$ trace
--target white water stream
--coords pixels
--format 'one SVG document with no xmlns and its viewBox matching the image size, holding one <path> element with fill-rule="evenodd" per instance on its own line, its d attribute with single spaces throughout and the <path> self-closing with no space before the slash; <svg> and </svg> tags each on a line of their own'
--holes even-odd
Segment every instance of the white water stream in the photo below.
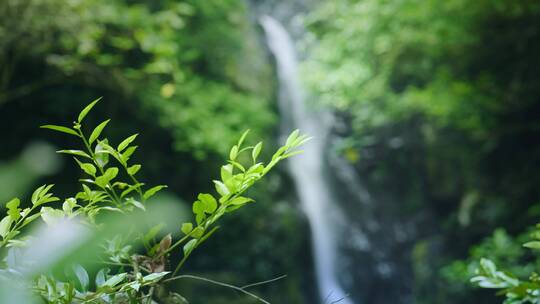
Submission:
<svg viewBox="0 0 540 304">
<path fill-rule="evenodd" d="M 336 272 L 337 255 L 336 226 L 334 222 L 339 213 L 333 203 L 335 200 L 331 193 L 330 186 L 324 176 L 324 148 L 329 129 L 322 116 L 309 110 L 305 104 L 305 95 L 298 76 L 296 52 L 291 37 L 282 25 L 270 16 L 262 16 L 260 22 L 265 31 L 268 47 L 275 57 L 279 82 L 279 105 L 282 118 L 282 132 L 284 136 L 293 129 L 298 128 L 304 133 L 314 137 L 304 148 L 305 152 L 287 163 L 295 183 L 302 206 L 311 227 L 317 281 L 321 301 L 325 304 L 333 303 L 348 304 L 353 304 L 338 282 L 339 273 Z"/>
</svg>

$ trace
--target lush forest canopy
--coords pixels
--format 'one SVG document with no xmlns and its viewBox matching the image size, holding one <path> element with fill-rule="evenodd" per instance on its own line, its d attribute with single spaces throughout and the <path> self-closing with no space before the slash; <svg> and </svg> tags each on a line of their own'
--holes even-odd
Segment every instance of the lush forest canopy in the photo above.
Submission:
<svg viewBox="0 0 540 304">
<path fill-rule="evenodd" d="M 526 295 L 538 285 L 536 277 L 523 286 L 540 263 L 536 253 L 521 245 L 538 236 L 533 226 L 540 221 L 539 165 L 540 149 L 540 2 L 531 0 L 438 1 L 434 0 L 334 0 L 330 1 L 296 1 L 306 8 L 295 13 L 305 29 L 296 42 L 302 54 L 301 73 L 313 107 L 332 112 L 336 119 L 328 151 L 346 159 L 380 203 L 373 216 L 384 225 L 400 221 L 412 225 L 415 231 L 403 245 L 385 244 L 386 249 L 404 267 L 398 285 L 411 303 L 491 303 L 504 301 L 492 291 L 480 289 L 470 281 L 478 269 L 491 287 L 517 287 L 506 303 L 538 303 L 538 295 Z M 189 209 L 198 192 L 209 192 L 219 167 L 244 130 L 251 129 L 250 138 L 263 139 L 268 147 L 277 147 L 278 122 L 275 68 L 263 41 L 255 9 L 263 5 L 287 5 L 287 1 L 193 0 L 128 1 L 84 0 L 0 1 L 0 122 L 2 148 L 0 152 L 0 199 L 3 205 L 17 195 L 24 202 L 39 185 L 55 183 L 55 195 L 65 198 L 78 191 L 79 168 L 50 152 L 59 147 L 72 148 L 70 139 L 37 128 L 51 122 L 70 126 L 76 112 L 100 95 L 105 97 L 86 119 L 93 126 L 110 117 L 115 123 L 107 129 L 107 138 L 117 143 L 134 132 L 139 132 L 136 162 L 143 164 L 142 179 L 170 186 L 159 198 Z M 312 257 L 305 258 L 310 238 L 305 216 L 301 214 L 289 174 L 279 169 L 251 194 L 259 202 L 224 220 L 223 227 L 186 266 L 186 270 L 242 285 L 287 273 L 287 279 L 260 287 L 261 294 L 271 303 L 315 303 Z M 250 303 L 250 299 L 196 282 L 183 282 L 178 287 L 182 294 L 198 303 Z M 376 303 L 385 279 L 374 277 L 363 286 L 373 286 L 373 295 L 356 288 L 351 292 L 357 301 Z M 491 259 L 498 269 L 508 270 L 520 279 L 500 277 L 492 265 L 481 257 Z"/>
<path fill-rule="evenodd" d="M 354 1 L 341 0 L 324 2 L 305 21 L 315 36 L 307 41 L 310 57 L 304 66 L 307 82 L 323 106 L 329 105 L 342 115 L 348 126 L 340 148 L 375 185 L 394 188 L 399 203 L 395 208 L 415 214 L 429 212 L 429 232 L 416 242 L 412 253 L 416 302 L 422 303 L 478 303 L 487 296 L 471 291 L 466 279 L 473 273 L 479 258 L 489 256 L 525 278 L 535 267 L 516 263 L 523 261 L 534 263 L 529 251 L 523 248 L 512 236 L 526 231 L 530 225 L 538 222 L 537 204 L 540 197 L 538 190 L 539 136 L 539 114 L 540 76 L 538 50 L 540 4 L 535 1 Z M 473 256 L 468 261 L 450 263 L 452 259 L 466 257 L 468 252 Z M 500 227 L 491 237 L 475 246 L 496 227 Z"/>
</svg>

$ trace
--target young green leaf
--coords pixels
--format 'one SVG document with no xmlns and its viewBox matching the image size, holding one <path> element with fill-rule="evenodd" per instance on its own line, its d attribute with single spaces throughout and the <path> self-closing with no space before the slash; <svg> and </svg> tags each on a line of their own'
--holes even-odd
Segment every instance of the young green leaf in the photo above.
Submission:
<svg viewBox="0 0 540 304">
<path fill-rule="evenodd" d="M 25 218 L 23 222 L 23 225 L 25 225 L 33 221 L 37 218 L 41 216 L 41 214 L 40 213 L 36 213 L 32 215 Z"/>
<path fill-rule="evenodd" d="M 204 229 L 200 226 L 198 226 L 191 232 L 191 236 L 196 239 L 197 239 L 201 238 L 204 234 Z"/>
<path fill-rule="evenodd" d="M 238 146 L 236 145 L 232 147 L 230 151 L 229 156 L 230 160 L 234 161 L 236 158 L 238 154 Z"/>
<path fill-rule="evenodd" d="M 84 163 L 80 162 L 76 157 L 75 159 L 76 161 L 82 170 L 89 175 L 94 177 L 96 173 L 96 169 L 95 166 L 89 163 Z"/>
<path fill-rule="evenodd" d="M 263 142 L 260 142 L 253 148 L 252 153 L 252 158 L 254 163 L 256 163 L 257 158 L 259 155 L 261 151 Z"/>
<path fill-rule="evenodd" d="M 111 167 L 107 169 L 102 176 L 100 176 L 95 179 L 95 183 L 99 186 L 103 188 L 105 188 L 106 185 L 117 176 L 119 170 L 115 167 Z"/>
<path fill-rule="evenodd" d="M 99 97 L 86 106 L 79 114 L 78 117 L 78 123 L 81 123 L 85 117 L 89 112 L 95 105 L 98 102 L 103 98 L 101 97 Z"/>
<path fill-rule="evenodd" d="M 314 138 L 306 135 L 301 135 L 303 136 L 299 136 L 294 142 L 293 145 L 294 147 L 298 147 L 303 145 L 307 142 Z"/>
<path fill-rule="evenodd" d="M 242 144 L 250 131 L 248 128 L 241 136 L 237 144 L 238 147 L 241 147 L 242 145 Z"/>
<path fill-rule="evenodd" d="M 101 268 L 96 275 L 95 282 L 96 287 L 99 289 L 105 282 L 105 277 L 106 275 L 109 271 L 109 269 L 105 268 Z"/>
<path fill-rule="evenodd" d="M 105 127 L 108 123 L 109 123 L 110 119 L 108 119 L 99 124 L 92 132 L 89 138 L 89 144 L 91 144 L 98 138 Z"/>
<path fill-rule="evenodd" d="M 522 245 L 525 247 L 533 249 L 540 249 L 540 241 L 532 241 L 528 242 Z"/>
<path fill-rule="evenodd" d="M 49 207 L 42 207 L 40 212 L 42 220 L 48 225 L 53 225 L 59 221 L 64 218 L 64 212 L 61 210 L 56 209 Z"/>
<path fill-rule="evenodd" d="M 241 197 L 237 197 L 232 200 L 231 200 L 229 204 L 234 205 L 243 205 L 250 202 L 253 202 L 253 200 L 249 198 L 243 197 L 239 196 Z"/>
<path fill-rule="evenodd" d="M 143 197 L 145 200 L 151 197 L 156 193 L 162 189 L 168 187 L 165 185 L 159 185 L 154 187 L 153 187 L 148 190 L 144 193 Z"/>
<path fill-rule="evenodd" d="M 205 212 L 210 214 L 214 212 L 217 208 L 217 202 L 215 198 L 210 194 L 200 194 L 199 193 L 198 198 L 201 202 L 203 202 L 205 208 Z"/>
<path fill-rule="evenodd" d="M 140 170 L 141 166 L 140 164 L 136 164 L 131 166 L 127 169 L 128 174 L 133 176 L 134 175 Z"/>
<path fill-rule="evenodd" d="M 281 156 L 281 159 L 285 159 L 293 156 L 296 155 L 304 153 L 303 149 L 298 151 L 294 151 L 289 153 L 287 153 Z"/>
<path fill-rule="evenodd" d="M 93 159 L 85 152 L 80 150 L 60 150 L 55 152 L 60 153 L 67 154 L 71 155 L 84 157 L 89 159 Z"/>
<path fill-rule="evenodd" d="M 229 160 L 228 162 L 231 164 L 235 167 L 239 169 L 240 171 L 245 172 L 245 167 L 240 164 L 240 163 L 233 161 Z"/>
<path fill-rule="evenodd" d="M 22 209 L 18 208 L 20 204 L 20 200 L 18 198 L 14 198 L 7 203 L 6 206 L 8 208 L 8 212 L 7 213 L 11 218 L 14 221 L 18 220 L 20 217 L 21 216 L 20 211 Z"/>
<path fill-rule="evenodd" d="M 43 125 L 39 127 L 41 128 L 48 129 L 64 133 L 72 135 L 79 137 L 79 134 L 74 130 L 70 128 L 64 126 L 54 125 Z"/>
<path fill-rule="evenodd" d="M 143 283 L 153 282 L 157 282 L 158 281 L 166 275 L 170 273 L 171 272 L 165 271 L 164 272 L 154 273 L 152 273 L 143 277 L 142 279 Z"/>
<path fill-rule="evenodd" d="M 184 255 L 187 255 L 195 248 L 197 241 L 196 239 L 192 239 L 184 245 L 183 249 L 184 253 Z"/>
<path fill-rule="evenodd" d="M 193 224 L 191 223 L 183 223 L 181 227 L 181 231 L 185 234 L 187 235 L 191 232 L 193 228 Z"/>
<path fill-rule="evenodd" d="M 69 198 L 65 200 L 62 206 L 62 210 L 67 214 L 71 214 L 73 209 L 77 204 L 77 202 L 75 198 Z"/>
<path fill-rule="evenodd" d="M 109 159 L 109 155 L 106 151 L 104 147 L 108 144 L 108 140 L 106 139 L 102 141 L 99 141 L 95 147 L 95 151 L 94 152 L 95 156 L 95 160 L 100 167 L 102 168 L 108 163 Z"/>
<path fill-rule="evenodd" d="M 9 216 L 5 216 L 0 222 L 0 236 L 4 239 L 8 234 L 10 230 L 11 226 L 13 222 L 12 218 Z"/>
<path fill-rule="evenodd" d="M 113 276 L 106 281 L 102 284 L 102 287 L 114 287 L 123 281 L 124 281 L 127 276 L 127 273 L 120 273 L 118 274 Z"/>
<path fill-rule="evenodd" d="M 145 206 L 140 202 L 136 200 L 132 199 L 128 199 L 128 203 L 129 203 L 140 209 L 144 211 L 146 210 Z"/>
<path fill-rule="evenodd" d="M 127 148 L 124 153 L 121 154 L 121 159 L 123 163 L 127 162 L 133 153 L 134 153 L 138 146 L 132 146 L 128 148 Z"/>
<path fill-rule="evenodd" d="M 206 206 L 204 202 L 198 200 L 193 203 L 192 208 L 193 213 L 197 215 L 202 214 L 204 215 L 205 209 L 206 211 Z"/>
<path fill-rule="evenodd" d="M 139 184 L 130 185 L 127 189 L 122 192 L 120 197 L 122 198 L 125 197 L 125 196 L 138 188 L 144 184 L 140 183 L 137 183 Z"/>
<path fill-rule="evenodd" d="M 73 266 L 73 271 L 77 278 L 83 291 L 87 291 L 89 286 L 89 277 L 87 272 L 82 266 L 77 264 Z"/>
<path fill-rule="evenodd" d="M 45 203 L 59 200 L 58 198 L 52 197 L 52 194 L 48 194 L 48 192 L 54 185 L 50 184 L 52 185 L 44 185 L 35 190 L 32 195 L 31 200 L 32 204 L 35 205 L 40 205 Z"/>
<path fill-rule="evenodd" d="M 289 135 L 286 141 L 285 146 L 289 147 L 296 139 L 298 137 L 299 131 L 300 130 L 296 129 Z"/>
<path fill-rule="evenodd" d="M 134 134 L 123 140 L 118 146 L 117 150 L 118 152 L 122 152 L 125 148 L 127 148 L 129 144 L 135 140 L 138 135 L 139 134 Z"/>
<path fill-rule="evenodd" d="M 214 182 L 216 190 L 221 196 L 225 196 L 230 194 L 230 192 L 226 185 L 220 181 L 215 180 L 212 182 Z"/>
<path fill-rule="evenodd" d="M 227 184 L 229 180 L 233 178 L 233 165 L 229 164 L 221 167 L 221 171 L 220 172 L 222 181 Z"/>
</svg>

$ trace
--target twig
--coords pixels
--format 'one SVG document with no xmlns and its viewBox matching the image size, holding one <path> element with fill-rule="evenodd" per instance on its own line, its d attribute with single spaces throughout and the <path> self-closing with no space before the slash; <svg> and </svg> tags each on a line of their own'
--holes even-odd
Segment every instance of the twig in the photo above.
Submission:
<svg viewBox="0 0 540 304">
<path fill-rule="evenodd" d="M 240 287 L 226 283 L 213 280 L 202 277 L 191 275 L 181 275 L 173 277 L 172 277 L 163 281 L 164 282 L 168 282 L 176 280 L 185 278 L 203 281 L 224 287 L 230 288 L 245 294 L 263 303 L 267 304 L 271 304 L 271 303 L 248 291 L 241 287 Z"/>
<path fill-rule="evenodd" d="M 283 275 L 269 280 L 258 282 L 246 285 L 241 287 L 242 289 L 246 289 L 248 288 L 262 285 L 274 282 L 284 278 L 288 276 L 287 275 Z"/>
</svg>

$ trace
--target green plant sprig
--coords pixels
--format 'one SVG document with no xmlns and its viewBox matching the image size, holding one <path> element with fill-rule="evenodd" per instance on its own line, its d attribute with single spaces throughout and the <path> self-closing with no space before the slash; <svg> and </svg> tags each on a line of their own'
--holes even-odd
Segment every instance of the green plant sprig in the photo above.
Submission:
<svg viewBox="0 0 540 304">
<path fill-rule="evenodd" d="M 171 245 L 172 238 L 170 233 L 156 244 L 155 237 L 162 227 L 158 225 L 136 240 L 142 242 L 147 251 L 146 256 L 131 254 L 133 238 L 119 235 L 105 241 L 102 247 L 109 260 L 100 262 L 104 265 L 118 266 L 120 272 L 109 276 L 107 268 L 100 269 L 96 277 L 96 291 L 89 291 L 88 274 L 81 265 L 73 266 L 78 286 L 73 281 L 61 282 L 49 275 L 40 275 L 30 288 L 51 303 L 70 303 L 75 300 L 84 303 L 92 303 L 104 297 L 114 299 L 117 294 L 139 304 L 143 299 L 153 299 L 155 286 L 180 277 L 176 275 L 194 251 L 219 229 L 217 223 L 221 217 L 253 202 L 253 199 L 243 196 L 246 191 L 269 172 L 279 162 L 301 152 L 297 149 L 310 139 L 296 130 L 290 134 L 285 144 L 277 150 L 266 165 L 258 159 L 263 147 L 262 141 L 252 146 L 242 147 L 249 130 L 242 134 L 236 145 L 231 148 L 226 163 L 221 166 L 220 178 L 213 181 L 216 194 L 200 193 L 191 207 L 196 221 L 183 223 L 180 229 L 185 235 Z M 120 212 L 126 215 L 135 208 L 145 210 L 145 201 L 167 186 L 159 185 L 143 190 L 144 183 L 139 182 L 136 175 L 143 166 L 127 162 L 138 147 L 132 144 L 139 134 L 130 135 L 115 148 L 101 135 L 110 120 L 101 121 L 87 137 L 83 131 L 84 119 L 101 98 L 98 98 L 85 107 L 71 127 L 56 125 L 44 125 L 40 127 L 77 137 L 82 143 L 84 150 L 60 150 L 56 152 L 71 155 L 87 178 L 80 179 L 82 190 L 64 201 L 61 207 L 43 205 L 61 200 L 49 192 L 54 185 L 44 185 L 32 192 L 31 207 L 20 209 L 20 199 L 14 198 L 6 204 L 7 214 L 0 222 L 0 248 L 24 245 L 26 239 L 18 237 L 24 227 L 39 218 L 48 224 L 53 224 L 63 218 L 80 217 L 86 225 L 95 225 L 95 216 L 102 211 Z M 165 257 L 183 244 L 183 256 L 173 272 L 165 271 Z M 245 293 L 265 303 L 262 299 L 244 290 L 248 287 L 234 287 Z M 121 181 L 119 176 L 119 166 L 128 178 L 129 182 Z M 121 165 L 116 167 L 108 163 L 111 156 Z M 251 162 L 246 161 L 246 153 L 250 153 Z M 170 274 L 173 278 L 161 280 Z M 209 283 L 213 280 L 198 278 Z M 234 286 L 224 283 L 219 283 L 223 286 Z M 137 197 L 131 196 L 134 191 Z M 183 278 L 193 277 L 184 275 Z"/>
<path fill-rule="evenodd" d="M 181 229 L 185 236 L 174 244 L 162 254 L 168 253 L 185 241 L 183 249 L 184 256 L 173 272 L 173 276 L 177 274 L 191 253 L 218 229 L 218 226 L 211 228 L 223 215 L 238 209 L 254 201 L 241 195 L 269 172 L 277 163 L 301 152 L 296 149 L 311 139 L 307 135 L 299 135 L 299 130 L 293 131 L 287 139 L 285 145 L 279 148 L 266 167 L 263 162 L 258 162 L 258 158 L 262 150 L 262 141 L 253 146 L 241 148 L 250 130 L 246 130 L 240 138 L 237 144 L 232 147 L 226 164 L 221 167 L 221 180 L 213 180 L 218 196 L 217 200 L 212 194 L 204 193 L 199 194 L 197 199 L 192 205 L 196 226 L 189 222 L 183 223 Z M 247 169 L 238 161 L 242 154 L 251 150 L 252 165 Z"/>
<path fill-rule="evenodd" d="M 83 125 L 84 119 L 93 108 L 102 98 L 98 98 L 85 107 L 79 114 L 77 119 L 73 124 L 73 128 L 57 125 L 44 125 L 40 127 L 75 136 L 82 141 L 85 151 L 79 150 L 61 150 L 57 152 L 74 156 L 75 160 L 83 172 L 92 178 L 80 180 L 85 183 L 97 186 L 99 190 L 98 194 L 104 194 L 108 197 L 108 201 L 100 197 L 90 202 L 91 205 L 101 202 L 109 201 L 114 204 L 114 208 L 105 208 L 116 211 L 123 211 L 124 205 L 133 206 L 145 210 L 144 204 L 146 200 L 165 187 L 164 185 L 159 185 L 151 188 L 143 192 L 142 187 L 145 185 L 137 180 L 136 175 L 142 167 L 140 164 L 129 165 L 128 161 L 138 146 L 131 145 L 138 135 L 138 134 L 131 135 L 125 139 L 115 148 L 111 146 L 106 138 L 100 139 L 103 131 L 110 121 L 110 119 L 105 120 L 95 127 L 87 138 L 83 131 Z M 114 181 L 117 177 L 119 172 L 118 168 L 109 165 L 109 156 L 111 156 L 119 163 L 130 180 L 132 184 L 119 181 Z M 80 192 L 78 196 L 89 200 L 90 193 L 85 187 L 84 192 Z M 137 192 L 138 196 L 137 201 L 134 197 L 125 198 L 133 191 Z M 96 213 L 104 208 L 95 208 L 92 214 Z M 119 194 L 115 189 L 124 190 Z M 84 159 L 88 159 L 92 162 L 85 162 Z"/>
</svg>

